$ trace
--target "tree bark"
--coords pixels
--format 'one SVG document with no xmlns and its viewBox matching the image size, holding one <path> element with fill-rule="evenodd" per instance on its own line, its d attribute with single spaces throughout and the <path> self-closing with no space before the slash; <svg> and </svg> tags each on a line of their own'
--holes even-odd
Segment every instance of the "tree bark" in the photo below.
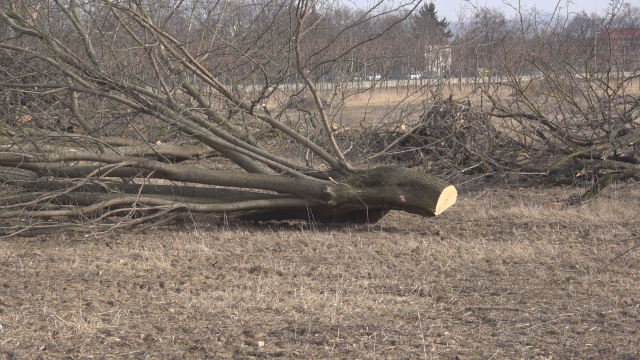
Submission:
<svg viewBox="0 0 640 360">
<path fill-rule="evenodd" d="M 54 165 L 50 162 L 44 164 L 45 157 L 25 156 L 18 154 L 0 153 L 0 165 L 33 171 L 38 174 L 81 178 L 88 175 L 113 177 L 143 173 L 150 177 L 207 185 L 222 186 L 226 188 L 189 188 L 128 184 L 112 186 L 100 185 L 108 194 L 100 194 L 98 185 L 76 185 L 65 190 L 63 182 L 25 182 L 23 187 L 42 190 L 86 193 L 87 189 L 95 192 L 94 196 L 83 195 L 82 200 L 74 203 L 66 194 L 65 201 L 55 193 L 50 197 L 64 204 L 87 206 L 108 200 L 113 204 L 118 193 L 129 199 L 135 199 L 131 195 L 143 196 L 147 204 L 185 204 L 184 209 L 189 211 L 220 212 L 239 210 L 267 210 L 270 203 L 277 212 L 265 212 L 244 218 L 259 220 L 272 219 L 299 218 L 310 210 L 317 214 L 317 221 L 327 221 L 342 217 L 348 221 L 377 221 L 390 210 L 400 210 L 424 216 L 437 216 L 456 202 L 456 189 L 442 180 L 428 174 L 396 166 L 388 166 L 356 171 L 349 175 L 338 179 L 323 180 L 311 178 L 296 178 L 277 175 L 238 173 L 199 168 L 177 164 L 168 164 L 152 160 L 113 155 L 99 155 L 83 152 L 76 152 L 68 154 L 53 156 L 47 160 L 72 160 L 99 161 L 113 165 L 103 167 L 96 165 L 80 167 Z M 273 192 L 269 194 L 225 189 L 229 187 L 259 189 Z M 195 206 L 202 203 L 215 204 L 219 206 Z M 119 205 L 133 205 L 132 201 L 123 201 Z M 203 201 L 202 196 L 207 196 L 208 201 Z M 34 212 L 29 216 L 39 216 Z"/>
</svg>

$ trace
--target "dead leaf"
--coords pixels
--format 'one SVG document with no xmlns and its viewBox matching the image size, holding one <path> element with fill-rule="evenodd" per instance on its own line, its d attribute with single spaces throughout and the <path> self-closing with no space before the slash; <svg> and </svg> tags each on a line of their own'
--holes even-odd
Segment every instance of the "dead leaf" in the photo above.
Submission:
<svg viewBox="0 0 640 360">
<path fill-rule="evenodd" d="M 563 203 L 557 202 L 554 202 L 546 204 L 546 207 L 553 210 L 559 210 L 563 208 Z"/>
<path fill-rule="evenodd" d="M 19 122 L 24 124 L 32 120 L 33 118 L 33 116 L 27 114 L 19 118 Z"/>
</svg>

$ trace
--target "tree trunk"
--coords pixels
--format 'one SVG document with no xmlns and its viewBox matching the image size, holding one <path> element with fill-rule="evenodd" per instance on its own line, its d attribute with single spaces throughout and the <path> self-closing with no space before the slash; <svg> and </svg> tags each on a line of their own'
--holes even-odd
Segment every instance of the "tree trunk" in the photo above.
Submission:
<svg viewBox="0 0 640 360">
<path fill-rule="evenodd" d="M 177 164 L 168 164 L 153 160 L 113 155 L 98 155 L 85 152 L 74 152 L 67 154 L 47 157 L 0 153 L 0 166 L 29 170 L 41 175 L 64 176 L 68 178 L 83 178 L 89 176 L 107 177 L 127 175 L 144 174 L 148 177 L 226 187 L 222 188 L 203 188 L 124 184 L 116 185 L 92 185 L 80 184 L 73 186 L 59 181 L 19 182 L 26 189 L 51 192 L 48 198 L 60 204 L 86 206 L 117 198 L 117 193 L 121 193 L 123 200 L 117 206 L 132 206 L 137 202 L 158 206 L 172 203 L 177 204 L 186 211 L 197 212 L 217 212 L 262 210 L 260 212 L 247 215 L 243 219 L 262 220 L 311 219 L 318 221 L 342 221 L 375 222 L 390 210 L 400 210 L 424 216 L 437 216 L 456 202 L 456 189 L 442 180 L 427 174 L 397 166 L 388 166 L 356 171 L 342 178 L 326 180 L 311 178 L 296 178 L 277 175 L 254 174 L 215 170 Z M 71 160 L 100 161 L 109 165 L 75 166 L 60 166 L 52 164 L 52 160 Z M 232 190 L 228 187 L 266 190 L 272 193 Z M 79 197 L 67 196 L 74 192 L 85 194 Z M 93 192 L 94 196 L 85 195 L 86 191 Z M 7 204 L 12 201 L 6 199 L 2 202 Z M 9 216 L 10 212 L 5 212 L 3 217 Z M 36 211 L 30 216 L 39 216 Z"/>
<path fill-rule="evenodd" d="M 398 210 L 430 217 L 438 215 L 455 203 L 457 196 L 456 189 L 439 178 L 423 173 L 396 166 L 387 166 L 357 172 L 323 188 L 323 194 L 330 194 L 331 198 L 326 205 L 315 205 L 276 211 L 258 211 L 243 215 L 241 219 L 260 221 L 275 220 L 298 219 L 322 222 L 340 222 L 375 223 L 391 210 Z"/>
</svg>

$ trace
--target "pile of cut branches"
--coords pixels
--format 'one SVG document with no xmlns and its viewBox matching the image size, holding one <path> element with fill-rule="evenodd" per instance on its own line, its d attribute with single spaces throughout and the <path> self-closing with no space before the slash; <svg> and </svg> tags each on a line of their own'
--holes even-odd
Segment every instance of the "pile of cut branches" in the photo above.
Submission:
<svg viewBox="0 0 640 360">
<path fill-rule="evenodd" d="M 512 155 L 522 148 L 514 139 L 503 134 L 490 122 L 490 116 L 473 109 L 469 101 L 457 101 L 450 98 L 425 105 L 424 110 L 415 122 L 406 123 L 402 120 L 387 124 L 386 128 L 362 136 L 367 142 L 371 153 L 367 154 L 366 160 L 376 159 L 406 164 L 410 166 L 424 165 L 430 172 L 441 174 L 469 174 L 505 171 L 521 167 L 521 159 Z"/>
</svg>

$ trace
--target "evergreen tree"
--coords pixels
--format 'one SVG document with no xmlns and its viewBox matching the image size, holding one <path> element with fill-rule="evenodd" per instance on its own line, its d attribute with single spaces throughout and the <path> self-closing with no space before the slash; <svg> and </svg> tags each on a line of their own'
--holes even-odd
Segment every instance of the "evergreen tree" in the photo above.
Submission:
<svg viewBox="0 0 640 360">
<path fill-rule="evenodd" d="M 418 39 L 423 39 L 433 44 L 440 44 L 445 42 L 452 37 L 452 32 L 448 29 L 449 25 L 449 21 L 444 17 L 440 19 L 436 10 L 433 1 L 422 5 L 417 14 L 415 15 L 412 28 L 414 36 Z"/>
</svg>

